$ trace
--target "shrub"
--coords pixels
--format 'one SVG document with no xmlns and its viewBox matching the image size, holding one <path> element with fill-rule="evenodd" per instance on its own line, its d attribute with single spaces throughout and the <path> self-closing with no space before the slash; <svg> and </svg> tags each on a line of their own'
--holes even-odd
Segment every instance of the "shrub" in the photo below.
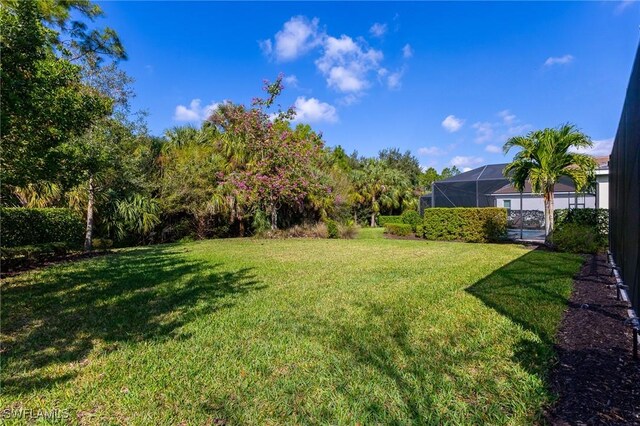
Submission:
<svg viewBox="0 0 640 426">
<path fill-rule="evenodd" d="M 582 208 L 580 209 L 558 209 L 554 211 L 554 228 L 558 229 L 567 224 L 577 224 L 587 226 L 591 228 L 596 233 L 605 241 L 606 241 L 608 235 L 609 219 L 609 213 L 607 209 L 602 209 Z"/>
<path fill-rule="evenodd" d="M 326 222 L 328 238 L 334 239 L 336 238 L 340 238 L 340 233 L 338 225 L 339 224 L 335 221 L 330 219 L 326 221 Z"/>
<path fill-rule="evenodd" d="M 388 234 L 399 236 L 407 236 L 413 233 L 412 227 L 410 224 L 400 223 L 386 223 L 384 226 L 385 230 L 384 232 Z"/>
<path fill-rule="evenodd" d="M 422 225 L 418 225 L 416 226 L 415 235 L 418 237 L 425 238 L 424 231 L 424 226 Z"/>
<path fill-rule="evenodd" d="M 435 240 L 477 242 L 494 242 L 505 238 L 507 226 L 507 210 L 503 208 L 429 208 L 424 211 L 423 232 L 424 238 Z"/>
<path fill-rule="evenodd" d="M 407 224 L 411 225 L 413 233 L 416 231 L 416 227 L 422 223 L 422 219 L 420 215 L 417 211 L 413 210 L 407 210 L 401 214 L 401 222 Z"/>
<path fill-rule="evenodd" d="M 552 232 L 550 239 L 557 250 L 566 252 L 577 253 L 596 253 L 604 247 L 603 239 L 598 234 L 594 232 L 592 226 L 575 223 L 567 223 Z"/>
<path fill-rule="evenodd" d="M 377 217 L 378 224 L 379 226 L 383 226 L 387 223 L 403 223 L 402 220 L 401 216 L 396 215 L 386 216 L 381 215 Z"/>
<path fill-rule="evenodd" d="M 339 225 L 339 230 L 340 238 L 345 239 L 352 239 L 356 237 L 359 231 L 359 227 L 352 221 L 347 221 L 347 223 Z"/>
<path fill-rule="evenodd" d="M 113 247 L 113 240 L 109 239 L 95 238 L 92 241 L 92 245 L 94 250 L 102 250 L 104 251 L 109 249 Z"/>
<path fill-rule="evenodd" d="M 72 246 L 67 243 L 60 242 L 50 243 L 34 245 L 28 245 L 13 247 L 2 247 L 0 250 L 0 255 L 3 271 L 10 270 L 55 258 L 63 256 L 72 251 L 75 245 Z"/>
<path fill-rule="evenodd" d="M 83 241 L 84 233 L 84 225 L 81 217 L 69 209 L 59 208 L 0 208 L 0 242 L 2 247 L 11 247 L 37 245 L 62 242 L 78 246 Z"/>
</svg>

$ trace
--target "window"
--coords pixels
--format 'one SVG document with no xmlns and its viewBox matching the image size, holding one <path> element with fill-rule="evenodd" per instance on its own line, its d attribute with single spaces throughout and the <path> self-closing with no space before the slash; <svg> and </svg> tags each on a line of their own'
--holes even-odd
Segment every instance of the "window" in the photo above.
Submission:
<svg viewBox="0 0 640 426">
<path fill-rule="evenodd" d="M 504 200 L 503 203 L 503 207 L 509 210 L 511 209 L 511 200 Z"/>
</svg>

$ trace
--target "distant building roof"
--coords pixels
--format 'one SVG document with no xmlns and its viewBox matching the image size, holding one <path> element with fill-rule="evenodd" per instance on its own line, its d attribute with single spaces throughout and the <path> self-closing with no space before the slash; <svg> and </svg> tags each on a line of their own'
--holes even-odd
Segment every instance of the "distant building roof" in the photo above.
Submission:
<svg viewBox="0 0 640 426">
<path fill-rule="evenodd" d="M 608 169 L 609 159 L 611 157 L 607 156 L 594 156 L 594 158 L 596 161 L 598 165 L 598 169 Z"/>
<path fill-rule="evenodd" d="M 575 186 L 569 178 L 562 176 L 558 183 L 554 185 L 554 192 L 558 193 L 563 192 L 576 192 Z M 491 194 L 492 195 L 501 195 L 519 193 L 520 191 L 516 189 L 513 185 L 507 184 L 501 188 Z M 528 194 L 532 193 L 531 184 L 527 181 L 523 190 L 523 194 Z"/>
<path fill-rule="evenodd" d="M 437 181 L 437 183 L 446 182 L 461 182 L 466 181 L 487 180 L 506 179 L 502 172 L 507 165 L 507 162 L 502 164 L 491 164 L 483 166 L 477 168 L 443 180 Z"/>
</svg>

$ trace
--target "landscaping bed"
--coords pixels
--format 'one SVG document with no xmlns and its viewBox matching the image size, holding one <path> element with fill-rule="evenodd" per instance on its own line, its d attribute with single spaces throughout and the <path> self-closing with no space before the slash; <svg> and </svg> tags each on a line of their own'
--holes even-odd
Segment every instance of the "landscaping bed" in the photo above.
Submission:
<svg viewBox="0 0 640 426">
<path fill-rule="evenodd" d="M 615 279 L 611 276 L 605 255 L 589 256 L 576 279 L 574 290 L 557 336 L 556 350 L 558 354 L 558 362 L 551 375 L 550 380 L 552 388 L 559 398 L 546 417 L 549 423 L 559 425 L 592 424 L 621 425 L 640 424 L 640 361 L 632 359 L 632 331 L 626 324 L 628 306 L 625 302 L 616 300 Z"/>
</svg>

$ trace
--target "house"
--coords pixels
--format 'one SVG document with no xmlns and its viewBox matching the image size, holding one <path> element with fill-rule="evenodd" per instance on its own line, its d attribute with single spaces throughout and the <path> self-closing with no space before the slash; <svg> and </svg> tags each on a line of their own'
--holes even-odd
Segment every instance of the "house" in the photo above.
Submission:
<svg viewBox="0 0 640 426">
<path fill-rule="evenodd" d="M 421 197 L 420 202 L 421 213 L 427 207 L 504 207 L 510 210 L 544 211 L 544 201 L 542 195 L 532 193 L 530 184 L 526 184 L 522 193 L 515 188 L 503 174 L 506 163 L 486 165 L 434 183 L 432 187 L 432 193 Z M 596 172 L 596 184 L 594 189 L 586 192 L 577 192 L 573 180 L 562 176 L 554 188 L 554 208 L 608 208 L 608 157 L 595 157 L 598 164 Z"/>
</svg>

